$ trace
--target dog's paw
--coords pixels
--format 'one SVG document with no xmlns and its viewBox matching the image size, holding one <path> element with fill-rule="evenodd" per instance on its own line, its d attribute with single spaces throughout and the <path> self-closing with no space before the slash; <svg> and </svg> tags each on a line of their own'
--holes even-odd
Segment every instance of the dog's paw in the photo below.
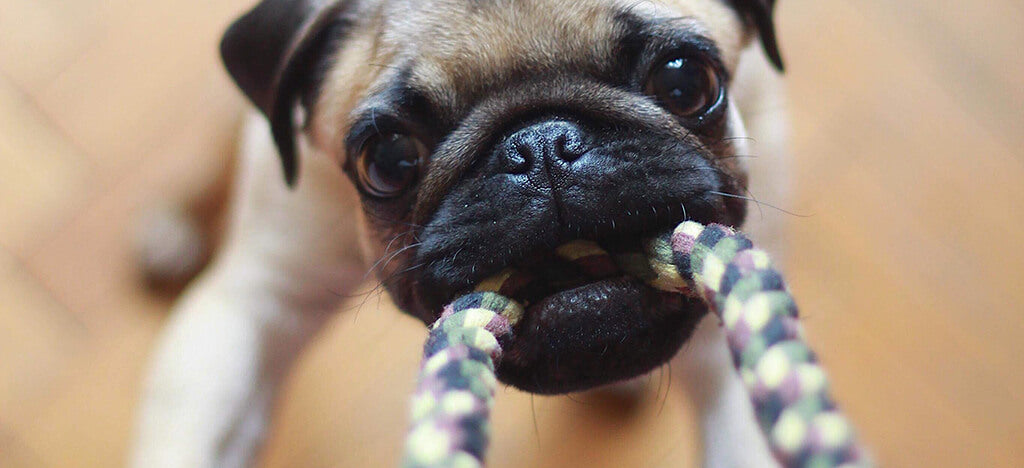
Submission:
<svg viewBox="0 0 1024 468">
<path fill-rule="evenodd" d="M 133 237 L 133 251 L 136 264 L 143 277 L 149 285 L 158 288 L 177 288 L 182 286 L 193 278 L 203 266 L 208 255 L 207 239 L 197 220 L 183 209 L 165 206 L 151 208 L 137 220 Z"/>
</svg>

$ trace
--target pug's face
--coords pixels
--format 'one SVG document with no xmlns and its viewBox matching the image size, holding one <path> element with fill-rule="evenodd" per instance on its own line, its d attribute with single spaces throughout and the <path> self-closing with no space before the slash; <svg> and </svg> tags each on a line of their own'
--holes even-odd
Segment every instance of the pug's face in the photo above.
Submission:
<svg viewBox="0 0 1024 468">
<path fill-rule="evenodd" d="M 626 249 L 687 219 L 736 225 L 743 222 L 746 176 L 736 156 L 743 153 L 742 124 L 729 99 L 730 74 L 753 33 L 760 32 L 770 56 L 780 65 L 771 32 L 771 1 L 673 0 L 641 2 L 606 0 L 381 0 L 353 1 L 267 0 L 234 25 L 225 37 L 223 52 L 230 71 L 247 94 L 270 117 L 290 181 L 295 173 L 294 136 L 299 133 L 314 148 L 333 156 L 361 193 L 366 243 L 384 286 L 403 310 L 432 324 L 444 305 L 505 268 L 516 267 L 540 279 L 535 287 L 516 298 L 528 307 L 497 373 L 502 381 L 535 393 L 567 392 L 640 375 L 668 360 L 688 337 L 705 311 L 698 303 L 658 292 L 629 275 L 586 279 L 551 253 L 558 246 L 576 239 L 592 240 L 609 249 Z"/>
</svg>

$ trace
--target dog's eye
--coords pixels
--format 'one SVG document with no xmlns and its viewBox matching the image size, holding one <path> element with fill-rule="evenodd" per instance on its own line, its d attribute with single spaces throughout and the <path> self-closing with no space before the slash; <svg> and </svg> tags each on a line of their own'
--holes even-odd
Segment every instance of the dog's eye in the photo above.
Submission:
<svg viewBox="0 0 1024 468">
<path fill-rule="evenodd" d="M 427 155 L 427 149 L 419 140 L 409 135 L 397 134 L 384 134 L 366 144 L 357 162 L 358 179 L 364 190 L 371 195 L 383 198 L 392 198 L 400 195 L 418 179 L 422 162 Z"/>
<path fill-rule="evenodd" d="M 704 60 L 686 57 L 675 57 L 661 63 L 651 72 L 646 85 L 646 92 L 672 113 L 683 118 L 701 118 L 717 105 L 722 98 L 722 85 L 715 68 Z"/>
</svg>

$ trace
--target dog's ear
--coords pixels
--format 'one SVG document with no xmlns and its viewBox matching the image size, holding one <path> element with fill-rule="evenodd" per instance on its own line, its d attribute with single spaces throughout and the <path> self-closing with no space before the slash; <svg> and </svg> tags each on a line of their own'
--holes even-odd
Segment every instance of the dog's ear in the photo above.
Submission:
<svg viewBox="0 0 1024 468">
<path fill-rule="evenodd" d="M 347 12 L 355 2 L 348 0 L 263 0 L 257 6 L 234 22 L 225 33 L 220 46 L 222 58 L 230 75 L 245 94 L 267 117 L 271 124 L 273 136 L 281 157 L 286 179 L 289 185 L 294 184 L 297 174 L 297 160 L 293 111 L 302 95 L 316 85 L 318 66 L 333 36 L 341 35 L 338 29 L 346 29 L 352 21 Z"/>
<path fill-rule="evenodd" d="M 733 4 L 746 19 L 751 22 L 758 32 L 766 54 L 776 68 L 780 71 L 784 71 L 784 66 L 777 41 L 774 20 L 774 12 L 775 0 L 730 0 Z"/>
</svg>

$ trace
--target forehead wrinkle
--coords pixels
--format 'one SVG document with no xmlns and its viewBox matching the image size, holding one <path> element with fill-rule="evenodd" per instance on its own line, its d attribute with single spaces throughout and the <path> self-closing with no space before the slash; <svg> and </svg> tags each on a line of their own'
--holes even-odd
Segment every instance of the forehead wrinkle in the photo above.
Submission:
<svg viewBox="0 0 1024 468">
<path fill-rule="evenodd" d="M 434 101 L 462 109 L 489 89 L 523 77 L 568 70 L 586 73 L 599 73 L 612 57 L 620 27 L 614 16 L 618 10 L 605 0 L 537 0 L 474 2 L 448 0 L 433 2 L 448 10 L 443 14 L 426 15 L 417 22 L 415 33 L 419 38 L 413 41 L 406 37 L 404 41 L 419 44 L 415 49 L 417 66 L 413 73 L 413 84 L 427 92 Z M 458 25 L 449 24 L 445 19 L 454 17 L 461 18 Z"/>
<path fill-rule="evenodd" d="M 741 50 L 751 38 L 737 13 L 722 0 L 367 0 L 356 32 L 342 49 L 329 74 L 317 108 L 321 117 L 312 132 L 319 146 L 335 148 L 359 102 L 384 86 L 383 79 L 388 66 L 415 60 L 418 64 L 410 82 L 423 92 L 443 119 L 450 123 L 464 113 L 477 94 L 516 78 L 508 68 L 530 65 L 535 69 L 519 70 L 520 75 L 531 71 L 544 72 L 543 66 L 586 72 L 582 67 L 598 67 L 615 52 L 616 22 L 611 19 L 624 11 L 646 18 L 690 16 L 718 46 L 727 69 L 734 70 Z M 463 93 L 467 88 L 476 93 Z M 428 56 L 433 60 L 418 60 Z"/>
<path fill-rule="evenodd" d="M 437 105 L 438 117 L 450 122 L 463 114 L 484 94 L 511 81 L 569 71 L 599 76 L 615 62 L 617 42 L 623 33 L 623 24 L 616 19 L 625 13 L 651 20 L 670 18 L 687 18 L 677 24 L 711 39 L 717 44 L 727 69 L 733 70 L 744 41 L 744 29 L 736 12 L 720 0 L 405 0 L 393 2 L 382 49 L 394 51 L 396 55 L 415 59 L 416 64 L 410 82 Z"/>
</svg>

